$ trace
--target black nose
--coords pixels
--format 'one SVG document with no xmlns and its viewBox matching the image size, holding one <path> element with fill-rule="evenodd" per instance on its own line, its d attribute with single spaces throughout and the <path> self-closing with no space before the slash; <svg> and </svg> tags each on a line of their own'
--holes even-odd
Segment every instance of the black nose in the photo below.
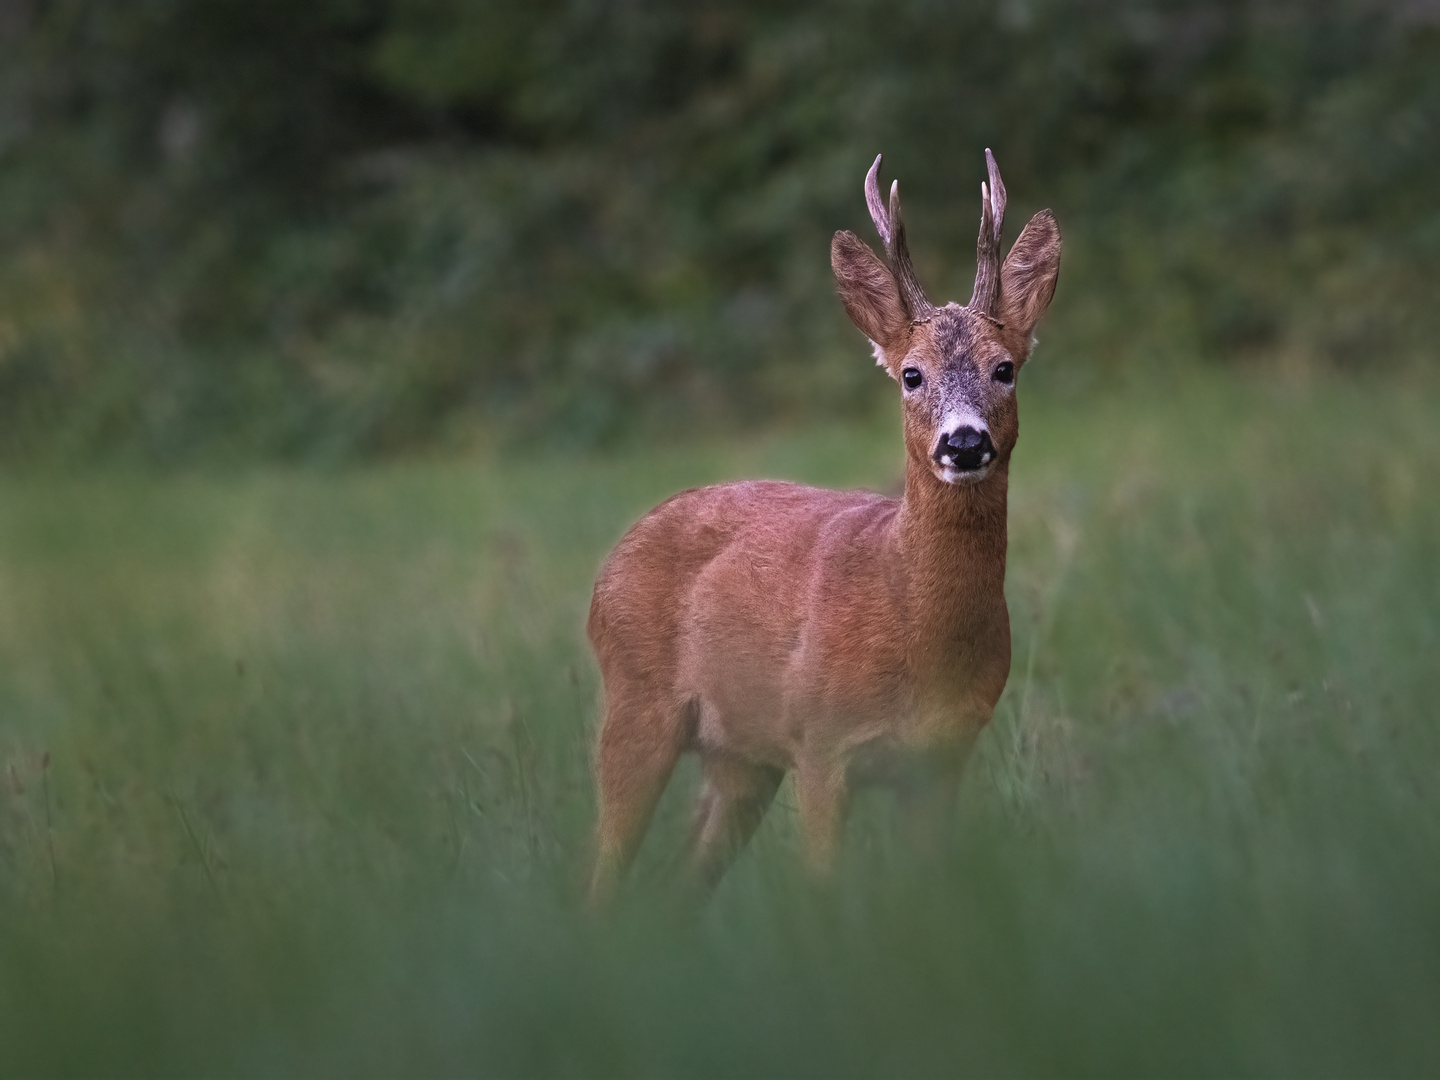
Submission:
<svg viewBox="0 0 1440 1080">
<path fill-rule="evenodd" d="M 988 431 L 982 431 L 966 425 L 952 432 L 942 433 L 934 453 L 935 462 L 964 470 L 975 470 L 987 465 L 994 459 L 995 453 Z"/>
</svg>

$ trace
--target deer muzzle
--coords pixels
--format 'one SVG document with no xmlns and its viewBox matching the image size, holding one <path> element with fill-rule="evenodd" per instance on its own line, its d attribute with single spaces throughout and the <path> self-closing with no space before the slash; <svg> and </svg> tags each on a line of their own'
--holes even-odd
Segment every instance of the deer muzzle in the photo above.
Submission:
<svg viewBox="0 0 1440 1080">
<path fill-rule="evenodd" d="M 990 464 L 995 459 L 995 450 L 988 431 L 967 425 L 948 432 L 941 433 L 933 455 L 934 459 L 938 464 L 963 471 L 979 470 Z"/>
</svg>

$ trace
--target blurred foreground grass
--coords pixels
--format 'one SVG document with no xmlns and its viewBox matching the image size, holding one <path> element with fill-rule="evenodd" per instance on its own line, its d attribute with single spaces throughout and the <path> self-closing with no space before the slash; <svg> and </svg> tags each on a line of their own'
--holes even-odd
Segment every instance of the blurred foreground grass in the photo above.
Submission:
<svg viewBox="0 0 1440 1080">
<path fill-rule="evenodd" d="M 1440 1063 L 1440 392 L 1432 382 L 1290 380 L 1202 373 L 1171 384 L 1047 394 L 1041 367 L 1027 389 L 1012 488 L 1010 595 L 1017 647 L 1010 685 L 969 774 L 952 844 L 939 862 L 916 866 L 891 845 L 884 796 L 860 800 L 837 887 L 817 894 L 797 870 L 788 795 L 706 911 L 688 913 L 668 897 L 693 772 L 681 775 L 650 837 L 628 905 L 612 921 L 589 920 L 577 905 L 592 803 L 586 767 L 597 682 L 580 629 L 597 560 L 637 514 L 675 488 L 741 474 L 889 486 L 898 474 L 899 441 L 889 421 L 595 460 L 553 453 L 524 460 L 403 464 L 346 473 L 272 472 L 160 479 L 117 472 L 0 478 L 0 1073 L 112 1075 L 1434 1075 Z"/>
</svg>

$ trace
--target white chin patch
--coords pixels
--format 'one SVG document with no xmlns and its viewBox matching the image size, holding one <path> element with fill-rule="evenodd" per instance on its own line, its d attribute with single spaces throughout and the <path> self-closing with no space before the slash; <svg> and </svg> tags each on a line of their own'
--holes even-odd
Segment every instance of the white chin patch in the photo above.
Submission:
<svg viewBox="0 0 1440 1080">
<path fill-rule="evenodd" d="M 948 456 L 937 467 L 935 471 L 942 481 L 953 486 L 964 486 L 976 483 L 987 477 L 993 465 L 990 460 L 979 469 L 965 470 L 955 468 Z"/>
</svg>

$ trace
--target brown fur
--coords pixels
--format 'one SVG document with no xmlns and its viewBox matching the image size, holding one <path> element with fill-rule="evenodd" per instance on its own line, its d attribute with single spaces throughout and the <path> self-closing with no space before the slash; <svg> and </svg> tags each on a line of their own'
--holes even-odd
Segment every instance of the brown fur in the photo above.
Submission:
<svg viewBox="0 0 1440 1080">
<path fill-rule="evenodd" d="M 603 900 L 633 857 L 680 754 L 698 753 L 705 778 L 696 814 L 691 860 L 702 883 L 713 884 L 757 827 L 785 772 L 794 771 L 807 859 L 821 872 L 833 862 L 849 791 L 856 782 L 886 782 L 943 810 L 977 735 L 988 721 L 1009 674 L 1010 636 L 1004 590 L 1008 464 L 1018 431 L 1013 389 L 997 385 L 992 372 L 1003 359 L 1023 365 L 1035 325 L 1053 293 L 1061 242 L 1053 217 L 1046 210 L 1032 219 L 1001 270 L 995 317 L 951 304 L 912 323 L 893 271 L 850 232 L 835 235 L 831 259 L 842 301 L 856 326 L 881 347 L 884 366 L 897 380 L 912 365 L 925 374 L 924 390 L 905 393 L 906 484 L 903 499 L 759 480 L 680 492 L 639 520 L 607 558 L 595 586 L 587 629 L 604 679 L 605 708 L 594 762 L 600 807 L 592 895 Z M 995 446 L 996 461 L 974 483 L 948 483 L 933 454 L 941 421 L 960 407 L 983 418 Z"/>
</svg>

